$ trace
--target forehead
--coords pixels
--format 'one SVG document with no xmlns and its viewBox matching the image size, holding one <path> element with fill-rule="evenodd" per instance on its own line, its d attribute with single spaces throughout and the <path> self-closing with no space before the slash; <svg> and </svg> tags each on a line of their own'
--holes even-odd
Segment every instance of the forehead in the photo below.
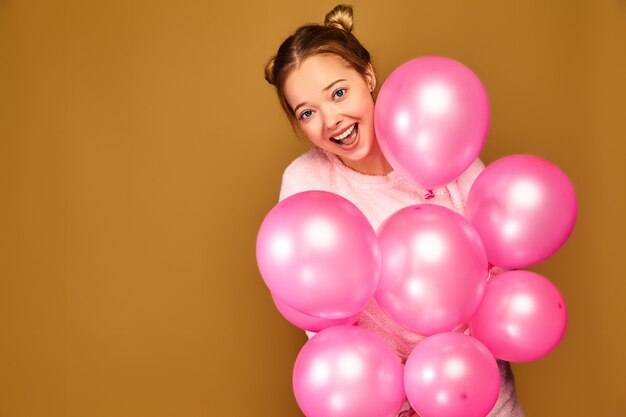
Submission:
<svg viewBox="0 0 626 417">
<path fill-rule="evenodd" d="M 322 90 L 331 83 L 339 79 L 346 79 L 350 81 L 360 80 L 361 76 L 342 59 L 333 55 L 314 55 L 303 60 L 300 65 L 293 69 L 285 79 L 284 89 L 287 100 L 292 106 L 305 101 L 311 100 L 318 96 L 326 94 Z"/>
</svg>

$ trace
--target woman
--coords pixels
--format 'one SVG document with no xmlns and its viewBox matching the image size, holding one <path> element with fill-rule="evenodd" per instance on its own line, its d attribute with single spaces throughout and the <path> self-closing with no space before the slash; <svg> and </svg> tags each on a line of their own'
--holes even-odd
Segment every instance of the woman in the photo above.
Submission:
<svg viewBox="0 0 626 417">
<path fill-rule="evenodd" d="M 439 204 L 463 214 L 467 195 L 472 183 L 484 167 L 478 159 L 455 181 L 442 188 L 430 191 L 418 188 L 396 174 L 385 158 L 378 144 L 374 128 L 374 92 L 377 81 L 369 53 L 352 34 L 352 7 L 340 4 L 326 15 L 324 25 L 304 25 L 282 43 L 275 57 L 270 60 L 265 69 L 265 79 L 275 87 L 282 107 L 297 134 L 308 139 L 316 147 L 294 160 L 284 172 L 280 195 L 280 200 L 296 193 L 311 190 L 329 191 L 347 198 L 363 212 L 375 229 L 386 218 L 394 212 L 409 205 L 424 203 Z M 404 362 L 415 345 L 425 338 L 399 326 L 372 300 L 360 316 L 357 324 L 376 333 L 390 345 Z M 509 363 L 499 362 L 502 382 L 500 396 L 489 416 L 508 417 L 522 417 L 523 413 L 517 401 L 513 377 Z M 415 416 L 415 412 L 406 403 L 399 416 Z"/>
</svg>

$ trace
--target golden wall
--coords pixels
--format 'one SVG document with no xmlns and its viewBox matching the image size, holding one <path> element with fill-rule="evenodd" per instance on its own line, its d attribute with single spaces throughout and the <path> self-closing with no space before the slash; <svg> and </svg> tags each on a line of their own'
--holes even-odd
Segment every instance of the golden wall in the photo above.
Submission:
<svg viewBox="0 0 626 417">
<path fill-rule="evenodd" d="M 262 219 L 277 200 L 282 171 L 291 160 L 308 148 L 294 137 L 271 88 L 263 78 L 263 67 L 283 39 L 302 23 L 320 22 L 335 2 L 296 2 L 281 0 L 234 2 L 140 0 L 42 1 L 0 0 L 0 417 L 158 417 L 301 416 L 291 392 L 291 367 L 306 336 L 281 318 L 275 310 L 255 264 L 255 238 Z M 511 153 L 531 153 L 554 162 L 570 176 L 577 189 L 580 207 L 578 223 L 569 241 L 557 254 L 533 269 L 552 279 L 568 302 L 569 324 L 565 339 L 552 354 L 536 362 L 514 365 L 520 399 L 528 417 L 626 416 L 625 300 L 626 103 L 626 4 L 625 0 L 543 1 L 355 1 L 355 33 L 371 52 L 381 80 L 405 60 L 424 55 L 446 55 L 466 64 L 483 80 L 491 101 L 491 128 L 481 158 L 487 163 Z"/>
</svg>

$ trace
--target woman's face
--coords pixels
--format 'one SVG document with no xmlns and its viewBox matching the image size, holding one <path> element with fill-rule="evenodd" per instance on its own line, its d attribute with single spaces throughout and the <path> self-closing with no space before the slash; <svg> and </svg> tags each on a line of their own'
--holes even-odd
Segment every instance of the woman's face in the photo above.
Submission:
<svg viewBox="0 0 626 417">
<path fill-rule="evenodd" d="M 339 156 L 344 161 L 361 161 L 369 155 L 376 139 L 374 129 L 374 102 L 371 93 L 376 81 L 372 68 L 363 76 L 349 66 L 340 58 L 334 55 L 315 55 L 306 59 L 286 77 L 284 87 L 285 95 L 303 132 L 313 144 Z"/>
</svg>

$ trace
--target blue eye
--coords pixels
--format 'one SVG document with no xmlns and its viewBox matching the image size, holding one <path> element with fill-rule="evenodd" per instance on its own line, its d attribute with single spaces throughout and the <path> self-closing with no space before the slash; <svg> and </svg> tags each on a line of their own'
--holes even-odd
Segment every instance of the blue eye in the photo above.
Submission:
<svg viewBox="0 0 626 417">
<path fill-rule="evenodd" d="M 344 88 L 340 88 L 334 93 L 335 97 L 341 98 L 342 97 L 343 97 L 346 91 L 346 89 Z"/>
<path fill-rule="evenodd" d="M 300 118 L 301 120 L 306 119 L 312 116 L 312 112 L 311 110 L 307 110 L 303 112 L 302 112 L 300 116 Z"/>
</svg>

